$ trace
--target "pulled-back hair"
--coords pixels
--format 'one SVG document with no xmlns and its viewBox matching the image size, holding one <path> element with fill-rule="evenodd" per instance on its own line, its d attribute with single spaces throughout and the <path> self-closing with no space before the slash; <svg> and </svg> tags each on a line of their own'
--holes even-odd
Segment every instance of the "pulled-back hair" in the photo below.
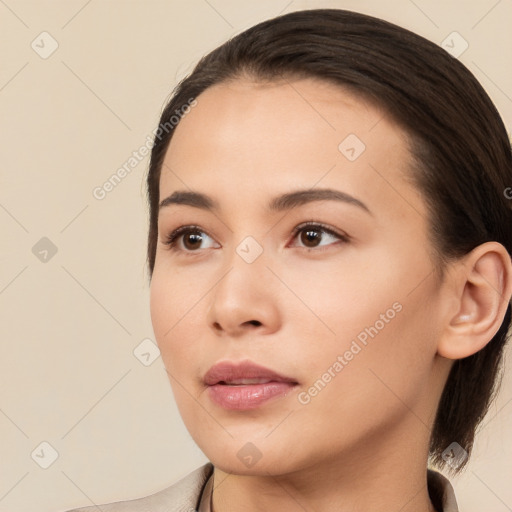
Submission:
<svg viewBox="0 0 512 512">
<path fill-rule="evenodd" d="M 158 226 L 159 184 L 163 160 L 177 122 L 171 122 L 172 116 L 212 85 L 248 76 L 261 81 L 289 78 L 319 78 L 339 85 L 375 103 L 385 110 L 408 133 L 413 161 L 409 178 L 422 193 L 429 212 L 429 241 L 437 258 L 436 273 L 442 280 L 444 264 L 466 254 L 485 241 L 498 241 L 512 254 L 512 201 L 506 192 L 512 184 L 512 153 L 506 130 L 498 112 L 486 92 L 467 68 L 439 46 L 412 32 L 380 19 L 354 12 L 335 9 L 314 9 L 293 12 L 260 23 L 235 36 L 202 58 L 190 74 L 177 85 L 161 116 L 160 124 L 172 127 L 154 139 L 147 181 L 147 188 L 150 211 L 147 260 L 151 279 L 155 261 Z M 442 469 L 447 467 L 442 453 L 454 440 L 470 454 L 477 430 L 501 384 L 502 357 L 511 320 L 510 302 L 500 329 L 485 347 L 473 355 L 454 361 L 439 403 L 430 440 L 430 463 Z M 451 472 L 461 472 L 469 458 L 456 467 L 446 468 Z"/>
</svg>

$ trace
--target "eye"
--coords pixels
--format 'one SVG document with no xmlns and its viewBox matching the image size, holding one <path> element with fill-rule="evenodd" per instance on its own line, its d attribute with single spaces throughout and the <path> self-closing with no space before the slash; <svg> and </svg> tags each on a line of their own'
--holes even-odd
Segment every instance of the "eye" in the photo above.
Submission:
<svg viewBox="0 0 512 512">
<path fill-rule="evenodd" d="M 206 239 L 214 240 L 210 236 L 203 231 L 199 226 L 180 226 L 167 236 L 163 243 L 172 250 L 190 252 L 197 252 L 197 249 L 212 248 L 211 247 L 201 247 L 202 242 Z M 181 244 L 179 243 L 181 238 Z"/>
<path fill-rule="evenodd" d="M 301 246 L 307 249 L 312 249 L 323 246 L 318 243 L 323 242 L 325 238 L 337 241 L 341 241 L 343 243 L 349 242 L 350 238 L 348 235 L 336 232 L 336 231 L 320 223 L 315 223 L 309 222 L 298 226 L 294 229 L 293 236 L 294 240 L 300 233 L 299 241 L 305 245 Z M 334 245 L 331 243 L 327 243 L 326 245 Z M 327 237 L 323 236 L 322 233 L 327 235 Z"/>
<path fill-rule="evenodd" d="M 171 250 L 189 253 L 196 252 L 200 249 L 213 248 L 218 248 L 221 246 L 216 244 L 208 234 L 198 226 L 192 225 L 187 225 L 179 227 L 169 234 L 163 242 Z M 333 243 L 321 244 L 325 239 L 329 240 L 340 241 L 345 243 L 350 241 L 350 237 L 346 234 L 340 233 L 320 223 L 307 222 L 300 225 L 294 229 L 292 239 L 295 239 L 300 234 L 300 240 L 302 244 L 302 248 L 311 249 L 325 245 L 334 245 Z M 211 240 L 213 243 L 206 247 L 201 247 L 201 244 L 207 239 Z"/>
</svg>

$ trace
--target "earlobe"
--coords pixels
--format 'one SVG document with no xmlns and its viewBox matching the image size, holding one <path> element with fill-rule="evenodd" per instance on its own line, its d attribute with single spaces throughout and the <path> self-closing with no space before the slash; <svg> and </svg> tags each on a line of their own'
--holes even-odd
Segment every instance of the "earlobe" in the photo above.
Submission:
<svg viewBox="0 0 512 512">
<path fill-rule="evenodd" d="M 443 357 L 451 359 L 461 359 L 474 354 L 485 347 L 498 331 L 502 323 L 512 295 L 512 266 L 510 256 L 502 244 L 495 242 L 487 242 L 475 248 L 457 263 L 453 289 L 457 306 L 455 314 L 448 318 L 438 345 L 438 354 Z"/>
</svg>

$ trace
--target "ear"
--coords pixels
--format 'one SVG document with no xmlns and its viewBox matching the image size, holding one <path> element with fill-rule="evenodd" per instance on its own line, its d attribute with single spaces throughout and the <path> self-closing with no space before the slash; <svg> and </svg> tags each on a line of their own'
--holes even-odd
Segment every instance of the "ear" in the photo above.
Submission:
<svg viewBox="0 0 512 512">
<path fill-rule="evenodd" d="M 504 246 L 496 242 L 487 242 L 478 246 L 454 264 L 455 271 L 449 278 L 453 280 L 449 291 L 451 308 L 439 340 L 437 353 L 443 357 L 451 359 L 459 359 L 467 357 L 479 351 L 492 339 L 499 329 L 502 323 L 512 295 L 512 265 L 510 256 Z"/>
</svg>

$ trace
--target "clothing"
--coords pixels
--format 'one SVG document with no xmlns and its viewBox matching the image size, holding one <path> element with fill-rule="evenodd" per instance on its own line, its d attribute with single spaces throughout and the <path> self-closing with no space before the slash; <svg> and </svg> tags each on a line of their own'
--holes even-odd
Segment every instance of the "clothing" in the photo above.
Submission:
<svg viewBox="0 0 512 512">
<path fill-rule="evenodd" d="M 213 488 L 213 464 L 208 462 L 183 478 L 176 483 L 158 492 L 148 496 L 131 500 L 123 501 L 100 505 L 102 512 L 212 512 L 210 507 Z M 448 479 L 440 473 L 428 468 L 427 475 L 428 490 L 430 498 L 437 512 L 459 512 L 453 487 Z M 99 509 L 94 505 L 83 508 L 75 509 L 66 512 L 95 512 Z"/>
</svg>

